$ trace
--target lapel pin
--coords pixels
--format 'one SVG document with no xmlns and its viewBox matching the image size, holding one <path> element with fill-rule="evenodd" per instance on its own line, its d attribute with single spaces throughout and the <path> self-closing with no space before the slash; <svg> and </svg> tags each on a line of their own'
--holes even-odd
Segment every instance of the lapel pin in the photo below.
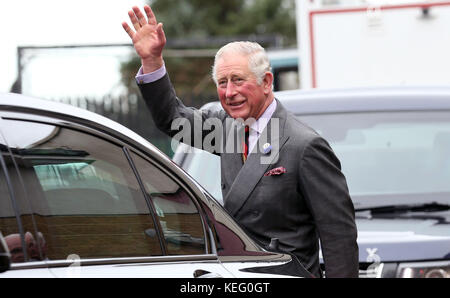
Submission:
<svg viewBox="0 0 450 298">
<path fill-rule="evenodd" d="M 262 147 L 264 155 L 265 154 L 267 154 L 271 151 L 272 147 L 269 143 L 265 143 Z"/>
</svg>

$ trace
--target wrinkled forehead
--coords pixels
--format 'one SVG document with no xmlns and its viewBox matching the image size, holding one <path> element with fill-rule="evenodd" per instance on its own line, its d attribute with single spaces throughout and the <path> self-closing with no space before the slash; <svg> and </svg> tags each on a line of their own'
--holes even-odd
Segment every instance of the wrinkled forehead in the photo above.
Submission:
<svg viewBox="0 0 450 298">
<path fill-rule="evenodd" d="M 217 77 L 227 77 L 233 75 L 247 75 L 251 74 L 249 64 L 249 59 L 248 55 L 235 55 L 228 53 L 222 56 L 217 60 L 216 65 L 216 73 Z"/>
</svg>

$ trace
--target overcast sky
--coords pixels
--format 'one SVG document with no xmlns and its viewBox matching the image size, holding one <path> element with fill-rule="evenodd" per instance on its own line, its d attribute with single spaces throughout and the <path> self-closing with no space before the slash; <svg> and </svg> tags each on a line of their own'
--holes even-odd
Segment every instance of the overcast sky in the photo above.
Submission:
<svg viewBox="0 0 450 298">
<path fill-rule="evenodd" d="M 79 45 L 86 44 L 101 44 L 130 43 L 129 38 L 122 28 L 121 21 L 128 21 L 127 11 L 134 5 L 142 6 L 146 1 L 143 0 L 3 0 L 0 3 L 0 30 L 1 36 L 0 59 L 0 92 L 8 92 L 17 75 L 17 46 Z M 41 78 L 39 82 L 28 82 L 28 89 L 38 90 L 39 94 L 46 92 L 42 89 L 52 85 L 57 86 L 63 82 L 78 77 L 85 77 L 92 74 L 91 70 L 80 72 L 82 68 L 73 67 L 56 63 L 49 63 L 48 56 L 46 60 L 33 59 L 34 64 L 33 70 L 43 66 L 53 73 L 34 75 Z M 102 64 L 107 65 L 109 60 L 104 57 L 100 59 L 100 53 L 94 53 L 92 58 L 98 57 L 94 60 L 99 62 L 98 73 L 106 75 L 110 72 L 107 68 L 103 73 L 101 68 Z M 74 59 L 65 59 L 72 60 L 83 65 L 85 70 L 87 66 L 96 67 L 94 63 L 88 63 Z"/>
</svg>

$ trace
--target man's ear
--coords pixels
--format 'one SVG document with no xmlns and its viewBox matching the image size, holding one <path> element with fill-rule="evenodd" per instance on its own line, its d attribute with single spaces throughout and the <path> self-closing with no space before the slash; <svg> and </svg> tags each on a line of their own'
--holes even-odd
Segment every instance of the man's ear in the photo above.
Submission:
<svg viewBox="0 0 450 298">
<path fill-rule="evenodd" d="M 270 72 L 266 72 L 264 77 L 262 85 L 263 85 L 264 91 L 265 94 L 269 94 L 272 91 L 274 78 L 272 73 Z"/>
</svg>

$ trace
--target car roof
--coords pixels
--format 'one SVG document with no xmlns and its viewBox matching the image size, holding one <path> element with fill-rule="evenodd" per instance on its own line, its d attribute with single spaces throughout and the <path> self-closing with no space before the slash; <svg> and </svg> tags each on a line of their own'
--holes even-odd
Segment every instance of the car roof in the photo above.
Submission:
<svg viewBox="0 0 450 298">
<path fill-rule="evenodd" d="M 12 93 L 0 93 L 0 110 L 8 110 L 18 112 L 22 111 L 25 112 L 41 112 L 53 114 L 53 116 L 61 115 L 70 117 L 75 119 L 82 120 L 94 123 L 97 127 L 99 125 L 121 134 L 147 148 L 162 155 L 156 147 L 133 131 L 114 121 L 96 113 L 70 105 L 49 100 L 46 100 L 24 95 Z"/>
<path fill-rule="evenodd" d="M 281 101 L 286 108 L 295 114 L 339 113 L 386 111 L 399 111 L 440 110 L 450 110 L 450 86 L 407 86 L 397 87 L 393 86 L 391 87 L 376 87 L 358 88 L 295 90 L 276 92 L 275 97 Z"/>
</svg>

